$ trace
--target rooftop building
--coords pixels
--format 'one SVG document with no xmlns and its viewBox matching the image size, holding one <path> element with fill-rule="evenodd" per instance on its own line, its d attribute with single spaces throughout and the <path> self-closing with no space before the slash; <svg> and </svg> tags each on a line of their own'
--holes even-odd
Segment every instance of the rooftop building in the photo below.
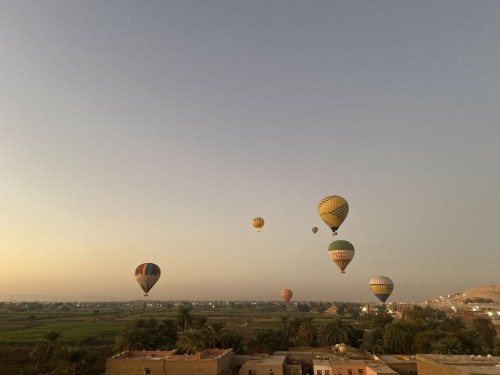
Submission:
<svg viewBox="0 0 500 375">
<path fill-rule="evenodd" d="M 167 373 L 170 375 L 228 375 L 233 373 L 231 360 L 233 356 L 233 349 L 208 349 L 192 355 L 178 355 L 173 351 L 125 351 L 114 356 L 106 360 L 106 375 L 122 375 L 163 374 Z"/>
<path fill-rule="evenodd" d="M 500 357 L 496 356 L 483 356 L 451 355 L 417 354 L 417 366 L 419 375 L 500 375 Z"/>
</svg>

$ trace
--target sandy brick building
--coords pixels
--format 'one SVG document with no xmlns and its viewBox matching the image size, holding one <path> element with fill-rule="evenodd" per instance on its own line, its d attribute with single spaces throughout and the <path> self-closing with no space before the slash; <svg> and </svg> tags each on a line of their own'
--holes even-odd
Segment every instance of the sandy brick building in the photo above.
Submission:
<svg viewBox="0 0 500 375">
<path fill-rule="evenodd" d="M 171 351 L 125 351 L 106 360 L 106 370 L 105 375 L 166 375 L 228 375 L 233 373 L 232 362 L 233 353 L 232 349 L 208 349 L 193 355 L 178 355 Z"/>
<path fill-rule="evenodd" d="M 500 357 L 496 356 L 492 356 L 488 357 L 484 356 L 450 355 L 416 354 L 417 366 L 419 375 L 500 375 Z"/>
</svg>

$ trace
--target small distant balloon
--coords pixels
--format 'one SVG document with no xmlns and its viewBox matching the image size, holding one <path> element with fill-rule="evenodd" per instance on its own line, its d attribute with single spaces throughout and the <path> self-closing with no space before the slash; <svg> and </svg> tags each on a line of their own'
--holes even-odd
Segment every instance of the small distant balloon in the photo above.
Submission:
<svg viewBox="0 0 500 375">
<path fill-rule="evenodd" d="M 316 227 L 312 227 L 312 231 L 314 235 L 315 234 L 318 232 L 318 228 Z"/>
<path fill-rule="evenodd" d="M 152 263 L 143 263 L 136 268 L 135 273 L 135 277 L 137 282 L 141 288 L 145 292 L 144 296 L 148 297 L 148 293 L 160 278 L 161 272 L 160 268 L 156 264 Z"/>
<path fill-rule="evenodd" d="M 262 229 L 264 225 L 264 219 L 260 217 L 255 217 L 252 222 L 253 227 L 255 228 L 257 232 L 260 232 Z"/>
<path fill-rule="evenodd" d="M 369 281 L 369 287 L 372 293 L 383 303 L 386 301 L 391 294 L 394 288 L 394 284 L 390 278 L 386 276 L 374 276 Z"/>
<path fill-rule="evenodd" d="M 345 240 L 337 240 L 330 244 L 328 249 L 328 253 L 331 259 L 340 269 L 341 273 L 345 273 L 345 269 L 349 264 L 353 258 L 355 253 L 354 246 L 349 242 Z"/>
<path fill-rule="evenodd" d="M 280 294 L 282 299 L 284 300 L 285 304 L 288 304 L 289 300 L 290 301 L 293 296 L 293 294 L 292 290 L 288 289 L 283 289 Z"/>
<path fill-rule="evenodd" d="M 345 220 L 348 214 L 349 210 L 349 206 L 347 202 L 343 197 L 335 195 L 324 197 L 318 204 L 317 210 L 320 217 L 325 223 L 332 231 L 334 236 L 337 234 L 337 230 Z"/>
</svg>

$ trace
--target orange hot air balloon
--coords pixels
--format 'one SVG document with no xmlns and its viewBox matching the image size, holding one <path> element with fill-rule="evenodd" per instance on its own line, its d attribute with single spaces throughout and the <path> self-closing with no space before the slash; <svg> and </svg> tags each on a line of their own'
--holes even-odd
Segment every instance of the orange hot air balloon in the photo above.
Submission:
<svg viewBox="0 0 500 375">
<path fill-rule="evenodd" d="M 252 223 L 253 227 L 258 231 L 256 232 L 260 232 L 262 228 L 264 225 L 264 219 L 260 217 L 255 217 L 252 221 Z"/>
<path fill-rule="evenodd" d="M 282 299 L 284 300 L 285 304 L 288 304 L 289 300 L 290 301 L 293 296 L 293 294 L 292 290 L 288 289 L 283 289 L 280 294 Z"/>
</svg>

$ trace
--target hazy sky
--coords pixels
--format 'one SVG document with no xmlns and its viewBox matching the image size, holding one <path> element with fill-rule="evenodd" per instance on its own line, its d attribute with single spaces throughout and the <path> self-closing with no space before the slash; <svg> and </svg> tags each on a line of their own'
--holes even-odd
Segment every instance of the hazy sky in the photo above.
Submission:
<svg viewBox="0 0 500 375">
<path fill-rule="evenodd" d="M 142 299 L 142 292 L 134 280 L 134 268 L 145 261 L 159 264 L 163 274 L 149 296 L 153 299 L 239 299 L 278 300 L 281 288 L 292 288 L 295 300 L 377 301 L 368 288 L 368 279 L 379 274 L 391 277 L 396 286 L 390 301 L 420 301 L 434 296 L 500 282 L 500 1 L 266 1 L 6 1 L 0 1 L 0 300 L 115 300 Z M 319 199 L 332 194 L 344 196 L 350 204 L 350 214 L 334 238 L 315 210 Z M 327 255 L 328 244 L 336 239 L 349 240 L 357 253 L 343 276 Z M 263 216 L 267 224 L 259 234 L 250 225 L 254 216 Z M 320 227 L 313 236 L 311 226 Z"/>
</svg>

